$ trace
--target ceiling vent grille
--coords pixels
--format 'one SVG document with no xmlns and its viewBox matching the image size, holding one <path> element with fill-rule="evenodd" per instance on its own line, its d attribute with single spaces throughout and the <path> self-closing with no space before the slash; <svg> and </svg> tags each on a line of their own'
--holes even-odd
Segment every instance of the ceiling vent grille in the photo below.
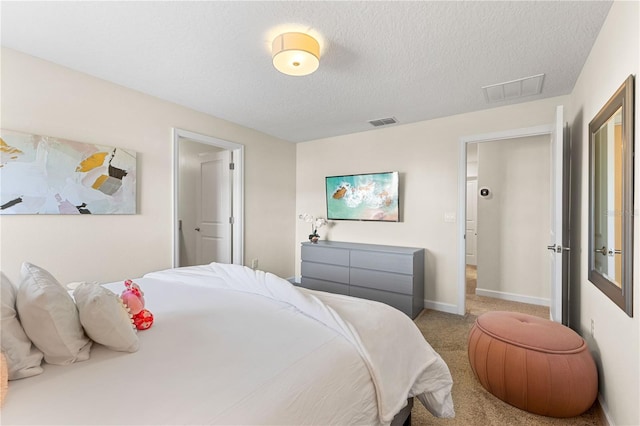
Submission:
<svg viewBox="0 0 640 426">
<path fill-rule="evenodd" d="M 387 118 L 377 119 L 368 121 L 372 126 L 377 127 L 393 124 L 397 123 L 397 120 L 393 117 L 389 117 Z"/>
<path fill-rule="evenodd" d="M 539 94 L 541 93 L 545 73 L 510 81 L 482 87 L 486 102 L 490 103 L 514 99 Z"/>
</svg>

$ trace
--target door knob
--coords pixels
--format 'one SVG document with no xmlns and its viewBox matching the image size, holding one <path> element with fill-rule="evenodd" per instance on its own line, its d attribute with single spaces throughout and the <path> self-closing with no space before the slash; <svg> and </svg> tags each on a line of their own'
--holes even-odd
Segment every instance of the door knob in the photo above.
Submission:
<svg viewBox="0 0 640 426">
<path fill-rule="evenodd" d="M 601 247 L 603 248 L 598 249 L 594 249 L 594 252 L 602 254 L 603 256 L 606 255 L 607 255 L 607 251 L 606 246 Z"/>
<path fill-rule="evenodd" d="M 197 228 L 196 226 L 195 231 L 200 232 L 200 228 L 198 226 Z"/>
<path fill-rule="evenodd" d="M 557 253 L 562 253 L 562 251 L 570 251 L 570 248 L 568 247 L 564 247 L 561 245 L 554 244 L 552 245 L 547 246 L 547 249 L 553 251 Z"/>
</svg>

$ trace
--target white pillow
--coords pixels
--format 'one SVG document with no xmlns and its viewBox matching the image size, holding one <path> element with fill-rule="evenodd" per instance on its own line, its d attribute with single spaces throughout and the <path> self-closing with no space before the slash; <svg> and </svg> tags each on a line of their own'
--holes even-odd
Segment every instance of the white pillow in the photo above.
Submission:
<svg viewBox="0 0 640 426">
<path fill-rule="evenodd" d="M 77 308 L 73 300 L 64 287 L 47 271 L 29 263 L 24 262 L 21 269 L 22 281 L 18 290 L 16 306 L 24 330 L 35 346 L 43 352 L 45 361 L 52 364 L 65 365 L 78 361 L 83 361 L 89 358 L 92 341 L 85 334 L 81 325 Z"/>
<path fill-rule="evenodd" d="M 15 310 L 17 290 L 5 275 L 0 271 L 0 280 L 1 292 L 0 296 L 1 312 L 1 350 L 5 355 L 7 361 L 8 373 L 8 379 L 12 380 L 30 377 L 42 373 L 41 363 L 43 356 L 42 352 L 35 347 L 26 335 Z"/>
<path fill-rule="evenodd" d="M 128 352 L 136 352 L 139 347 L 139 339 L 130 314 L 121 301 L 120 297 L 111 291 L 95 283 L 83 283 L 74 290 L 74 296 L 79 312 L 80 321 L 87 335 L 94 341 L 103 345 L 112 350 Z"/>
</svg>

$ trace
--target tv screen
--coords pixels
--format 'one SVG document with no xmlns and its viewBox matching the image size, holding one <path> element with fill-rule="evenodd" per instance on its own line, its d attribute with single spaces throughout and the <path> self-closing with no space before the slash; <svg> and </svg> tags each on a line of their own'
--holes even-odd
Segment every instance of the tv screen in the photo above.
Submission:
<svg viewBox="0 0 640 426">
<path fill-rule="evenodd" d="M 380 221 L 399 222 L 398 172 L 385 172 L 383 173 L 360 174 L 326 177 L 327 220 L 335 220 Z"/>
</svg>

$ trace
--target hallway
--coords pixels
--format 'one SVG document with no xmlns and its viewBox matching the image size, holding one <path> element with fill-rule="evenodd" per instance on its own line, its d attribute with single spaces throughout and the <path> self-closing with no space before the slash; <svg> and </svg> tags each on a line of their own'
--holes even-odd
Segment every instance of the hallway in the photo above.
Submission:
<svg viewBox="0 0 640 426">
<path fill-rule="evenodd" d="M 477 270 L 475 266 L 466 265 L 466 297 L 465 306 L 466 314 L 478 316 L 486 312 L 493 311 L 510 311 L 523 313 L 549 319 L 550 315 L 549 307 L 516 302 L 476 295 L 475 292 L 477 280 Z"/>
</svg>

